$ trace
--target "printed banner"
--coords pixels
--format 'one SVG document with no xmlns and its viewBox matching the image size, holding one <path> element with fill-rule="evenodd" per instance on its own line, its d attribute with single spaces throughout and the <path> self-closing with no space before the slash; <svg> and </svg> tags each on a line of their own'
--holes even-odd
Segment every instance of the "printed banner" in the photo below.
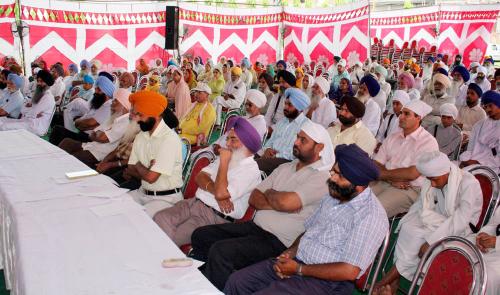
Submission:
<svg viewBox="0 0 500 295">
<path fill-rule="evenodd" d="M 370 45 L 370 39 L 368 35 L 369 10 L 368 1 L 362 1 L 354 5 L 347 5 L 340 8 L 312 9 L 305 9 L 285 8 L 284 17 L 284 56 L 285 60 L 291 63 L 297 61 L 300 63 L 314 61 L 318 63 L 322 63 L 327 66 L 332 62 L 334 56 L 341 56 L 347 60 L 348 65 L 352 65 L 358 61 L 364 61 L 367 57 L 368 52 Z"/>
</svg>

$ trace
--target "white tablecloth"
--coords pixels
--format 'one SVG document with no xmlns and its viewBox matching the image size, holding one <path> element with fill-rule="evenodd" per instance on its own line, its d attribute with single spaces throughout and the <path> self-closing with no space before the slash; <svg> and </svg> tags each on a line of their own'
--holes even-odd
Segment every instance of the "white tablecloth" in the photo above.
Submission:
<svg viewBox="0 0 500 295">
<path fill-rule="evenodd" d="M 58 148 L 27 132 L 23 130 L 0 132 L 0 250 L 7 285 L 11 290 L 11 294 L 61 295 L 136 294 L 219 294 L 218 290 L 197 270 L 198 262 L 187 268 L 164 269 L 161 265 L 162 259 L 185 257 L 174 244 L 145 213 L 140 206 L 134 202 L 120 189 L 113 185 L 112 180 L 102 175 L 73 181 L 66 180 L 64 173 L 87 169 L 85 165 Z"/>
</svg>

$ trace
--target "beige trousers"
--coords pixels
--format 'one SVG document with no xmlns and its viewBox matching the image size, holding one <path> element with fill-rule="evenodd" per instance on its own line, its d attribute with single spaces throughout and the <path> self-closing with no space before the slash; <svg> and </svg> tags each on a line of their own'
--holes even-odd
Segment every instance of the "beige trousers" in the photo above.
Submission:
<svg viewBox="0 0 500 295">
<path fill-rule="evenodd" d="M 153 219 L 159 226 L 174 242 L 179 247 L 183 245 L 191 243 L 191 235 L 195 229 L 202 226 L 216 224 L 227 223 L 230 222 L 217 215 L 201 201 L 195 198 L 190 198 L 177 203 L 172 207 L 162 210 L 155 215 Z"/>
<path fill-rule="evenodd" d="M 385 209 L 389 218 L 402 213 L 407 212 L 413 203 L 415 202 L 419 195 L 421 189 L 411 188 L 407 189 L 407 190 L 395 188 L 388 183 L 384 181 L 379 181 L 370 185 L 370 187 L 381 203 Z"/>
</svg>

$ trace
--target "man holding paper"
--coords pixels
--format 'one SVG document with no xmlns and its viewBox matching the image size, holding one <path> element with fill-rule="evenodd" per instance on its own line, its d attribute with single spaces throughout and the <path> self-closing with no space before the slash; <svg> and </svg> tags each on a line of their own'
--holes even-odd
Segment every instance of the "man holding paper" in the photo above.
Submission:
<svg viewBox="0 0 500 295">
<path fill-rule="evenodd" d="M 151 91 L 140 91 L 133 94 L 128 97 L 132 105 L 131 118 L 138 123 L 141 130 L 135 139 L 127 167 L 124 171 L 124 179 L 130 179 L 134 177 L 141 180 L 141 188 L 130 192 L 134 200 L 145 207 L 146 211 L 151 217 L 161 210 L 172 206 L 183 198 L 181 192 L 182 182 L 182 145 L 180 137 L 171 129 L 167 126 L 162 118 L 162 114 L 167 106 L 167 99 L 159 93 Z"/>
</svg>

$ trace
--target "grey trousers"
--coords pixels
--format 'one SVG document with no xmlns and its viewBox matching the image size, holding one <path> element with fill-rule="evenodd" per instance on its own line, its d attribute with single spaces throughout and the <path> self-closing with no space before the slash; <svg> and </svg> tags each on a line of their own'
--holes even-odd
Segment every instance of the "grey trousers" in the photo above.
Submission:
<svg viewBox="0 0 500 295">
<path fill-rule="evenodd" d="M 156 213 L 153 219 L 159 226 L 173 241 L 178 246 L 180 246 L 191 243 L 191 236 L 194 230 L 202 226 L 225 223 L 230 222 L 215 214 L 212 209 L 207 207 L 204 203 L 196 198 L 192 198 L 190 199 L 182 200 L 178 202 L 173 206 Z"/>
</svg>

